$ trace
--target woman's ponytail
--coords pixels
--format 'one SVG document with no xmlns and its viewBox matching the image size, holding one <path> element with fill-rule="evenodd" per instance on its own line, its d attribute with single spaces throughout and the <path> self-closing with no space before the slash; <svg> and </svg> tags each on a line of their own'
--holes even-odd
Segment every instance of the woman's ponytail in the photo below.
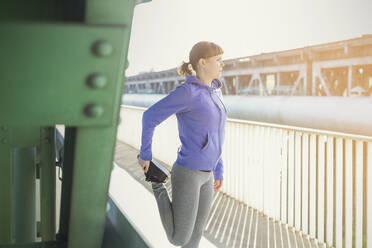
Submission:
<svg viewBox="0 0 372 248">
<path fill-rule="evenodd" d="M 182 64 L 178 69 L 178 74 L 181 76 L 187 76 L 196 75 L 196 73 L 199 61 L 202 58 L 206 59 L 210 57 L 223 54 L 223 49 L 218 45 L 212 42 L 205 41 L 201 41 L 201 42 L 196 43 L 192 48 L 189 54 L 189 62 L 188 63 L 184 62 Z"/>
<path fill-rule="evenodd" d="M 190 62 L 183 62 L 181 66 L 178 69 L 178 74 L 181 76 L 186 76 L 193 75 L 193 73 L 192 66 Z"/>
</svg>

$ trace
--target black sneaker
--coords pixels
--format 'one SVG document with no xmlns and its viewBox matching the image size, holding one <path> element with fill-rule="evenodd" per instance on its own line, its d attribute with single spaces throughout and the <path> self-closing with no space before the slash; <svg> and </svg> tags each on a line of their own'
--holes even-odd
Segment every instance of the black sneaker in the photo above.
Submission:
<svg viewBox="0 0 372 248">
<path fill-rule="evenodd" d="M 170 171 L 163 165 L 155 160 L 151 160 L 150 163 L 147 173 L 144 173 L 146 177 L 146 181 L 158 183 L 165 183 L 168 178 L 168 176 L 170 173 Z M 136 156 L 139 157 L 139 156 L 140 155 Z"/>
</svg>

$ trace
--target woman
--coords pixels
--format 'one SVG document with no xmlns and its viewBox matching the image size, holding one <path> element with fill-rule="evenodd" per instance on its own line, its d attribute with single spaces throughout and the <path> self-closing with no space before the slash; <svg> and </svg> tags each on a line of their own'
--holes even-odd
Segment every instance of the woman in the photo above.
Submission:
<svg viewBox="0 0 372 248">
<path fill-rule="evenodd" d="M 158 206 L 162 222 L 169 240 L 172 244 L 186 248 L 198 247 L 210 210 L 213 197 L 213 187 L 216 191 L 221 188 L 223 179 L 223 164 L 221 156 L 226 118 L 226 109 L 222 102 L 221 88 L 222 84 L 218 79 L 221 75 L 223 66 L 222 57 L 223 52 L 222 48 L 214 43 L 202 41 L 194 45 L 189 54 L 189 63 L 183 63 L 179 70 L 180 75 L 185 76 L 186 80 L 167 96 L 152 106 L 143 114 L 142 125 L 142 143 L 138 160 L 144 171 L 147 180 L 152 182 L 152 187 Z M 172 200 L 171 202 L 163 183 L 166 176 L 163 168 L 158 168 L 157 164 L 150 163 L 152 156 L 151 146 L 154 128 L 173 114 L 176 114 L 180 140 L 182 145 L 179 149 L 177 159 L 173 166 L 171 175 L 172 191 Z"/>
</svg>

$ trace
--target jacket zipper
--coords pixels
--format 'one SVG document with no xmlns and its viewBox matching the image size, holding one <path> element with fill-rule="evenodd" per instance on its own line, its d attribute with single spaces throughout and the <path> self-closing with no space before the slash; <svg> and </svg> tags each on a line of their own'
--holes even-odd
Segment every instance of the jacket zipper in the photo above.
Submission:
<svg viewBox="0 0 372 248">
<path fill-rule="evenodd" d="M 217 97 L 221 103 L 225 111 L 226 114 L 227 112 L 227 110 L 223 102 L 217 94 L 216 93 Z"/>
<path fill-rule="evenodd" d="M 216 96 L 222 104 L 225 110 L 226 113 L 226 109 L 224 105 L 221 100 L 214 91 L 215 90 L 211 90 L 210 92 L 210 96 L 212 100 L 217 107 L 220 112 L 220 121 L 218 131 L 218 144 L 220 145 L 221 138 L 220 136 L 222 120 L 222 111 L 218 104 L 216 102 L 213 98 L 212 94 L 215 94 L 215 98 Z M 222 152 L 222 147 L 220 153 L 220 154 L 216 162 L 217 165 L 217 163 L 220 158 L 220 156 Z M 214 168 L 215 170 L 215 167 Z"/>
</svg>

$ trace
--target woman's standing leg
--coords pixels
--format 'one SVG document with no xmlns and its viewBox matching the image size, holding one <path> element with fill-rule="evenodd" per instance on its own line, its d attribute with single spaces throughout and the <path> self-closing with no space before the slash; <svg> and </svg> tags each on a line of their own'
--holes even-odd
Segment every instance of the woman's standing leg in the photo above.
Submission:
<svg viewBox="0 0 372 248">
<path fill-rule="evenodd" d="M 172 183 L 172 203 L 170 200 L 167 191 L 163 184 L 156 184 L 152 187 L 157 202 L 162 223 L 167 235 L 169 241 L 173 244 L 179 246 L 185 245 L 190 240 L 194 227 L 197 215 L 200 195 L 200 188 L 203 183 L 203 175 L 198 171 L 193 170 L 174 164 L 171 177 Z"/>
<path fill-rule="evenodd" d="M 192 235 L 189 241 L 186 245 L 182 246 L 182 248 L 195 248 L 199 247 L 199 244 L 205 228 L 209 215 L 213 199 L 213 173 L 210 173 L 210 177 L 208 181 L 204 184 L 202 186 L 200 190 L 200 194 L 199 205 L 198 211 L 195 224 Z"/>
</svg>

